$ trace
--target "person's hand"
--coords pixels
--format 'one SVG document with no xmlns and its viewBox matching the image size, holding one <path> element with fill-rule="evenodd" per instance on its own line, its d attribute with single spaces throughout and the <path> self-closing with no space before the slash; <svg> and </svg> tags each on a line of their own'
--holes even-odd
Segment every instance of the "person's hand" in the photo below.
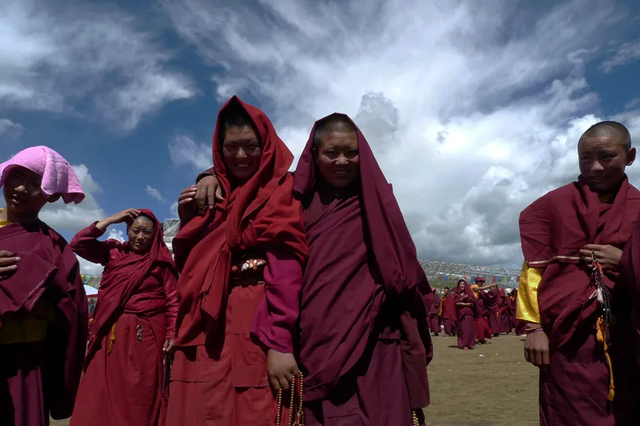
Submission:
<svg viewBox="0 0 640 426">
<path fill-rule="evenodd" d="M 525 359 L 532 364 L 545 372 L 549 367 L 550 360 L 549 345 L 549 341 L 547 336 L 544 331 L 540 330 L 540 331 L 531 332 L 527 333 L 524 349 L 525 351 Z"/>
<path fill-rule="evenodd" d="M 203 215 L 207 209 L 212 210 L 215 206 L 216 202 L 222 202 L 223 200 L 222 189 L 216 177 L 212 175 L 209 175 L 202 177 L 196 185 L 196 192 L 195 197 L 196 207 L 200 215 Z"/>
<path fill-rule="evenodd" d="M 182 190 L 178 199 L 178 215 L 180 220 L 183 224 L 188 222 L 196 216 L 197 212 L 196 208 L 195 199 L 197 189 L 195 185 L 192 185 Z"/>
<path fill-rule="evenodd" d="M 610 245 L 587 245 L 582 249 L 580 251 L 580 258 L 588 265 L 592 265 L 592 254 L 592 249 L 598 261 L 602 267 L 603 271 L 617 271 L 620 261 L 622 253 L 622 250 Z"/>
<path fill-rule="evenodd" d="M 16 271 L 18 267 L 17 264 L 22 260 L 16 254 L 5 250 L 0 250 L 0 280 L 3 280 L 7 278 Z"/>
<path fill-rule="evenodd" d="M 172 354 L 175 350 L 175 348 L 174 339 L 166 339 L 163 346 L 163 351 L 169 354 Z"/>
<path fill-rule="evenodd" d="M 122 211 L 111 216 L 97 223 L 96 227 L 101 230 L 105 230 L 109 226 L 114 224 L 125 223 L 130 224 L 141 214 L 138 210 L 130 208 Z"/>
<path fill-rule="evenodd" d="M 299 378 L 301 374 L 293 354 L 287 353 L 283 353 L 270 349 L 267 354 L 267 366 L 269 382 L 273 390 L 277 391 L 280 389 L 288 390 L 290 386 L 290 382 L 293 376 Z"/>
</svg>

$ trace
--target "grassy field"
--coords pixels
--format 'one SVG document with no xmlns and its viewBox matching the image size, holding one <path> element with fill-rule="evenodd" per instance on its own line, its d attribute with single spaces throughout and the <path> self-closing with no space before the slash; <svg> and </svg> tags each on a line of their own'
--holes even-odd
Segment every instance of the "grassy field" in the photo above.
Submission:
<svg viewBox="0 0 640 426">
<path fill-rule="evenodd" d="M 467 352 L 455 348 L 456 338 L 444 337 L 434 337 L 435 352 L 433 361 L 429 368 L 429 378 L 431 393 L 431 405 L 426 410 L 427 426 L 538 426 L 537 387 L 537 370 L 523 360 L 523 343 L 521 338 L 510 335 L 495 338 L 493 343 L 480 346 Z M 51 426 L 68 426 L 68 421 L 54 422 Z"/>
</svg>

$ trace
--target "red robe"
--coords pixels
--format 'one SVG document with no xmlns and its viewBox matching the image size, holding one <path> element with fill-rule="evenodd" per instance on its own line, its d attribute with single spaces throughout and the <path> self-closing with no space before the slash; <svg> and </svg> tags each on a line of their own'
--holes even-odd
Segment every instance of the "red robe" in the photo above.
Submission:
<svg viewBox="0 0 640 426">
<path fill-rule="evenodd" d="M 483 343 L 487 340 L 492 338 L 492 335 L 488 320 L 488 311 L 485 306 L 484 299 L 486 297 L 486 293 L 483 291 L 479 291 L 476 300 L 475 325 L 476 338 L 479 342 Z"/>
<path fill-rule="evenodd" d="M 87 336 L 88 317 L 86 296 L 80 274 L 78 261 L 64 239 L 41 221 L 30 225 L 10 224 L 0 228 L 0 242 L 2 249 L 17 253 L 22 259 L 16 272 L 6 280 L 0 280 L 0 424 L 10 426 L 44 426 L 49 424 L 49 415 L 55 419 L 63 419 L 71 416 L 80 378 Z M 25 314 L 25 310 L 36 316 L 48 311 L 49 320 L 45 338 L 27 343 L 1 343 L 15 340 L 5 327 Z"/>
<path fill-rule="evenodd" d="M 440 312 L 441 299 L 436 293 L 432 292 L 424 297 L 425 302 L 428 312 L 429 327 L 432 333 L 440 333 L 441 329 L 440 325 L 439 310 Z"/>
<path fill-rule="evenodd" d="M 455 335 L 456 329 L 456 309 L 454 301 L 454 293 L 450 293 L 446 295 L 441 299 L 440 315 L 442 323 L 444 327 L 444 332 L 448 335 L 452 336 Z"/>
<path fill-rule="evenodd" d="M 500 306 L 500 295 L 498 290 L 492 287 L 486 294 L 485 300 L 485 304 L 487 308 L 489 317 L 489 324 L 492 332 L 494 336 L 498 336 L 501 331 Z"/>
<path fill-rule="evenodd" d="M 295 173 L 295 192 L 303 202 L 305 223 L 310 253 L 305 271 L 300 314 L 300 360 L 307 377 L 305 381 L 305 419 L 307 426 L 354 424 L 366 426 L 412 425 L 412 411 L 421 417 L 423 408 L 429 404 L 427 366 L 433 354 L 424 299 L 431 291 L 427 278 L 417 259 L 416 250 L 390 186 L 383 175 L 365 138 L 355 125 L 358 142 L 360 179 L 338 193 L 318 173 L 312 148 L 318 121 L 312 131 Z"/>
<path fill-rule="evenodd" d="M 474 322 L 476 298 L 469 285 L 465 281 L 465 286 L 464 290 L 460 290 L 457 286 L 454 295 L 454 303 L 456 304 L 457 320 L 457 332 L 458 348 L 474 348 L 476 339 L 475 332 L 475 320 Z M 472 306 L 460 306 L 456 303 L 470 303 Z"/>
<path fill-rule="evenodd" d="M 154 426 L 164 424 L 166 400 L 163 396 L 163 345 L 166 340 L 174 338 L 178 304 L 177 295 L 177 274 L 170 253 L 164 244 L 162 225 L 149 211 L 140 210 L 155 222 L 155 233 L 151 253 L 141 256 L 131 252 L 128 244 L 111 239 L 106 241 L 97 240 L 105 233 L 93 224 L 79 232 L 72 240 L 71 245 L 76 254 L 88 260 L 105 266 L 98 297 L 86 361 L 86 367 L 70 426 L 99 426 L 116 424 L 123 426 Z"/>
<path fill-rule="evenodd" d="M 507 334 L 511 332 L 511 323 L 512 307 L 510 298 L 506 294 L 504 289 L 500 288 L 500 305 L 499 309 L 500 315 L 500 326 L 499 330 L 501 334 L 502 333 Z"/>
<path fill-rule="evenodd" d="M 627 304 L 629 297 L 618 283 L 618 274 L 610 271 L 604 275 L 605 283 L 612 292 L 612 308 L 616 321 L 611 330 L 612 345 L 610 351 L 616 388 L 614 402 L 608 401 L 610 375 L 602 344 L 596 337 L 596 322 L 602 311 L 594 293 L 590 270 L 580 261 L 579 250 L 588 244 L 612 245 L 621 249 L 630 236 L 640 209 L 640 193 L 624 178 L 612 204 L 601 203 L 598 194 L 591 191 L 583 179 L 555 190 L 540 198 L 521 213 L 520 220 L 521 241 L 525 260 L 530 268 L 545 268 L 538 291 L 538 300 L 542 327 L 549 338 L 550 358 L 550 371 L 540 373 L 540 416 L 542 425 L 584 425 L 605 426 L 638 424 L 636 414 L 638 384 L 637 365 L 633 352 L 627 347 L 631 334 L 631 309 Z"/>
<path fill-rule="evenodd" d="M 276 421 L 276 398 L 267 382 L 267 351 L 271 349 L 286 353 L 295 353 L 295 327 L 298 316 L 302 271 L 308 252 L 303 226 L 301 205 L 292 196 L 293 179 L 288 172 L 294 157 L 278 137 L 272 124 L 263 112 L 234 96 L 224 105 L 219 114 L 213 139 L 213 159 L 216 175 L 226 196 L 216 209 L 183 225 L 173 242 L 176 262 L 182 273 L 178 284 L 180 303 L 177 324 L 177 345 L 171 379 L 171 393 L 167 416 L 168 426 L 198 425 L 235 426 L 274 426 Z M 221 135 L 224 114 L 242 108 L 253 121 L 261 142 L 262 154 L 258 171 L 247 181 L 234 185 L 223 160 Z M 248 261 L 257 261 L 254 265 L 245 269 Z"/>
</svg>

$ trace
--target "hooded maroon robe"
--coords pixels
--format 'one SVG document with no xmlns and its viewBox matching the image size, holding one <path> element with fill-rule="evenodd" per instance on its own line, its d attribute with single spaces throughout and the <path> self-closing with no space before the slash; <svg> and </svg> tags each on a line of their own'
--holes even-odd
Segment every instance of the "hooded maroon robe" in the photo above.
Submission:
<svg viewBox="0 0 640 426">
<path fill-rule="evenodd" d="M 277 401 L 268 381 L 267 352 L 271 349 L 285 353 L 295 353 L 295 336 L 302 282 L 302 267 L 307 259 L 308 249 L 304 231 L 301 203 L 293 198 L 293 178 L 288 171 L 293 161 L 293 156 L 279 136 L 270 120 L 261 110 L 233 96 L 221 109 L 218 115 L 212 143 L 213 165 L 226 198 L 215 209 L 184 224 L 173 242 L 177 265 L 180 269 L 177 345 L 171 379 L 171 393 L 167 417 L 167 425 L 265 426 L 275 425 Z M 235 182 L 226 167 L 222 153 L 222 137 L 224 117 L 227 112 L 240 108 L 251 118 L 260 139 L 262 152 L 259 168 L 253 176 L 242 182 Z M 263 260 L 266 265 L 241 271 L 244 260 Z"/>
<path fill-rule="evenodd" d="M 511 300 L 506 294 L 505 290 L 502 288 L 499 289 L 500 299 L 499 311 L 500 313 L 500 327 L 499 329 L 500 333 L 504 333 L 507 334 L 511 332 L 511 323 L 512 307 Z"/>
<path fill-rule="evenodd" d="M 591 281 L 591 271 L 580 262 L 579 250 L 588 244 L 612 245 L 621 249 L 630 236 L 640 209 L 640 192 L 630 184 L 625 176 L 612 204 L 601 203 L 598 194 L 592 191 L 583 179 L 550 192 L 534 202 L 521 213 L 520 220 L 521 241 L 525 260 L 530 267 L 544 268 L 541 284 L 538 289 L 538 300 L 542 327 L 549 338 L 550 358 L 550 371 L 540 373 L 540 416 L 542 425 L 588 425 L 600 426 L 637 424 L 634 412 L 637 402 L 637 366 L 632 351 L 627 350 L 631 334 L 630 309 L 624 305 L 628 299 L 622 286 L 618 286 L 618 274 L 614 272 L 605 273 L 605 283 L 612 291 L 612 307 L 616 322 L 611 331 L 612 345 L 610 350 L 617 393 L 612 404 L 607 400 L 609 379 L 609 371 L 604 357 L 603 344 L 597 341 L 595 327 L 596 321 L 601 312 Z"/>
<path fill-rule="evenodd" d="M 432 356 L 432 348 L 423 296 L 431 291 L 425 274 L 418 261 L 415 248 L 390 185 L 384 177 L 365 138 L 356 126 L 359 149 L 360 179 L 350 190 L 337 197 L 333 188 L 328 188 L 315 166 L 312 151 L 317 121 L 294 175 L 294 188 L 303 202 L 310 255 L 304 276 L 300 320 L 300 361 L 306 374 L 305 385 L 306 424 L 310 426 L 345 421 L 351 424 L 408 426 L 412 424 L 412 408 L 419 411 L 429 404 L 427 366 Z"/>
<path fill-rule="evenodd" d="M 435 291 L 433 291 L 424 297 L 425 305 L 428 309 L 428 313 L 429 327 L 432 333 L 440 333 L 441 329 L 440 324 L 439 314 L 441 302 L 441 299 Z"/>
<path fill-rule="evenodd" d="M 494 336 L 498 336 L 500 333 L 500 327 L 501 323 L 500 316 L 500 303 L 501 303 L 499 291 L 495 288 L 491 288 L 486 294 L 484 301 L 487 308 L 490 328 Z"/>
<path fill-rule="evenodd" d="M 474 322 L 476 299 L 468 283 L 463 280 L 464 284 L 464 289 L 460 289 L 458 285 L 456 286 L 454 296 L 454 303 L 456 304 L 457 322 L 457 328 L 458 348 L 474 348 L 476 339 L 475 332 L 475 320 Z M 469 303 L 473 306 L 458 306 L 457 303 Z"/>
<path fill-rule="evenodd" d="M 53 321 L 49 323 L 46 338 L 42 341 L 27 343 L 0 344 L 0 424 L 4 426 L 44 426 L 49 424 L 49 415 L 55 419 L 63 419 L 71 416 L 81 373 L 87 335 L 88 320 L 86 296 L 80 274 L 78 262 L 71 249 L 63 238 L 43 222 L 39 221 L 30 225 L 11 224 L 0 227 L 0 249 L 17 253 L 22 259 L 15 273 L 8 278 L 0 281 L 0 330 L 2 317 L 26 311 L 36 314 L 41 307 L 49 305 L 53 310 Z"/>
<path fill-rule="evenodd" d="M 98 426 L 115 424 L 125 426 L 154 426 L 164 423 L 166 400 L 162 397 L 164 346 L 165 340 L 174 338 L 177 309 L 177 272 L 170 253 L 164 242 L 162 225 L 150 210 L 140 209 L 140 213 L 154 222 L 154 233 L 149 252 L 142 255 L 131 252 L 129 243 L 116 240 L 98 241 L 105 231 L 97 228 L 95 223 L 80 231 L 72 240 L 71 246 L 76 254 L 88 260 L 105 266 L 99 290 L 85 364 L 85 372 L 81 382 L 77 402 L 70 426 Z"/>
</svg>

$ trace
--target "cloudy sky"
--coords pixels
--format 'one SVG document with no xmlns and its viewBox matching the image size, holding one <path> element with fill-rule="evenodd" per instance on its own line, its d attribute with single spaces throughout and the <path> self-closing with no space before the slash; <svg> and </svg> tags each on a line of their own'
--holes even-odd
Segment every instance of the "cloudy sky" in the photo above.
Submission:
<svg viewBox="0 0 640 426">
<path fill-rule="evenodd" d="M 210 146 L 217 110 L 233 93 L 262 108 L 276 124 L 276 129 L 295 155 L 299 154 L 314 120 L 335 111 L 349 113 L 362 128 L 395 190 L 422 259 L 514 267 L 522 263 L 516 218 L 525 205 L 552 188 L 572 181 L 578 173 L 575 145 L 580 134 L 591 124 L 604 118 L 620 120 L 630 128 L 635 141 L 640 141 L 640 5 L 635 1 L 565 0 L 488 0 L 484 1 L 354 0 L 349 2 L 306 0 L 161 0 L 157 1 L 1 0 L 0 5 L 0 160 L 28 146 L 47 144 L 61 153 L 74 165 L 89 196 L 80 206 L 52 205 L 42 218 L 69 238 L 85 225 L 128 207 L 149 207 L 161 218 L 174 217 L 176 196 L 211 162 Z M 633 182 L 640 185 L 640 164 L 628 170 Z M 86 273 L 98 270 L 84 262 Z"/>
</svg>

